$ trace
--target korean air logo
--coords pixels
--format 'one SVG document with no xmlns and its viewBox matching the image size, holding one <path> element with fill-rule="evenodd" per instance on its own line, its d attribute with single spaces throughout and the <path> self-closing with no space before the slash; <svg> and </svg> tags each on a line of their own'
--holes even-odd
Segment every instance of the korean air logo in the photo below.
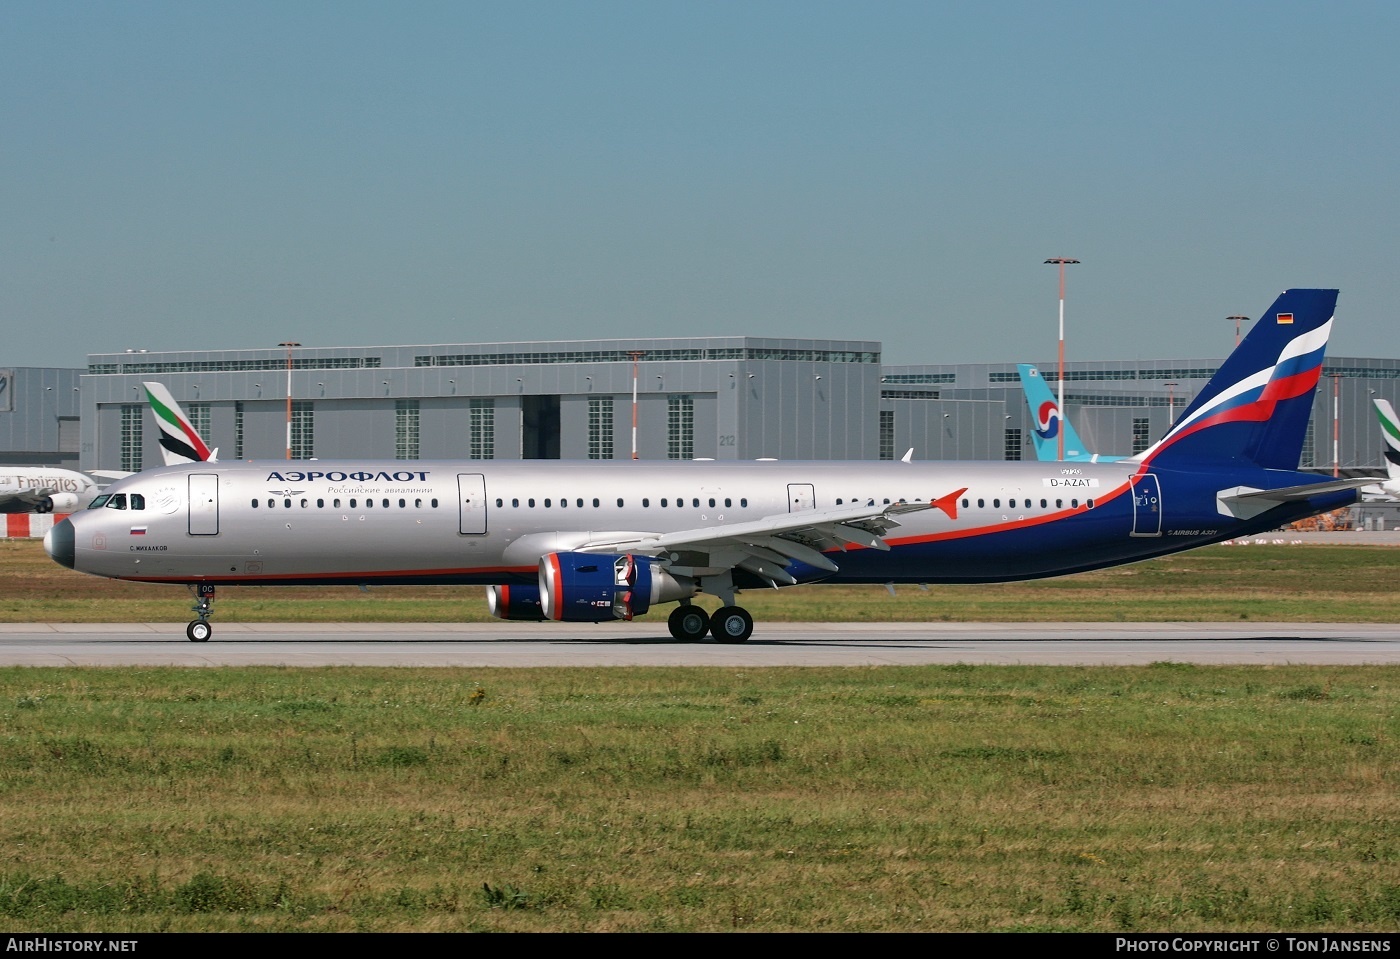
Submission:
<svg viewBox="0 0 1400 959">
<path fill-rule="evenodd" d="M 1036 434 L 1043 439 L 1053 439 L 1058 435 L 1060 426 L 1060 416 L 1056 404 L 1051 401 L 1044 401 L 1037 410 L 1037 422 L 1035 428 Z"/>
</svg>

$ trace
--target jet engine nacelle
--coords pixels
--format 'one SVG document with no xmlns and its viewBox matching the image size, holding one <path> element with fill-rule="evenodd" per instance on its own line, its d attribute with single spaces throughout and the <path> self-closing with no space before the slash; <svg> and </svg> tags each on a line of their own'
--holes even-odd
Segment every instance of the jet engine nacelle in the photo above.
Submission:
<svg viewBox="0 0 1400 959">
<path fill-rule="evenodd" d="M 69 492 L 57 492 L 50 494 L 47 498 L 48 502 L 41 505 L 39 511 L 47 513 L 51 512 L 70 513 L 77 511 L 84 505 L 84 501 L 78 494 Z"/>
<path fill-rule="evenodd" d="M 539 594 L 545 618 L 560 621 L 599 622 L 617 619 L 629 620 L 648 611 L 651 605 L 681 599 L 695 594 L 694 584 L 688 579 L 677 579 L 648 556 L 610 555 L 573 552 L 557 552 L 544 555 L 539 562 Z"/>
<path fill-rule="evenodd" d="M 545 619 L 541 606 L 539 588 L 535 585 L 512 585 L 502 584 L 487 586 L 487 598 L 489 610 L 494 617 L 507 620 L 541 621 Z"/>
</svg>

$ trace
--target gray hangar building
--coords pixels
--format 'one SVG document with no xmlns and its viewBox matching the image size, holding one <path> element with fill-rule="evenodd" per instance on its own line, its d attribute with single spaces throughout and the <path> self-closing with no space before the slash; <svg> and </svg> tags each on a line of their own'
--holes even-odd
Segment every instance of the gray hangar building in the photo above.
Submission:
<svg viewBox="0 0 1400 959">
<path fill-rule="evenodd" d="M 60 378 L 15 397 L 14 409 L 48 400 L 54 405 L 53 441 L 71 446 L 79 431 L 78 468 L 135 470 L 161 464 L 158 436 L 141 383 L 162 381 L 221 459 L 319 458 L 432 459 L 628 459 L 749 459 L 898 460 L 910 449 L 917 460 L 1034 458 L 1031 421 L 1014 364 L 886 365 L 880 342 L 727 336 L 370 347 L 272 347 L 265 349 L 93 354 L 76 376 L 77 388 Z M 1077 362 L 1065 366 L 1065 407 L 1089 450 L 1108 454 L 1138 453 L 1162 434 L 1219 365 L 1221 359 Z M 1369 400 L 1381 396 L 1400 406 L 1400 360 L 1329 358 L 1318 387 L 1303 466 L 1378 471 L 1384 464 L 1379 427 Z M 81 397 L 77 407 L 63 407 L 55 398 L 62 391 Z M 1039 365 L 1053 389 L 1054 363 Z"/>
</svg>

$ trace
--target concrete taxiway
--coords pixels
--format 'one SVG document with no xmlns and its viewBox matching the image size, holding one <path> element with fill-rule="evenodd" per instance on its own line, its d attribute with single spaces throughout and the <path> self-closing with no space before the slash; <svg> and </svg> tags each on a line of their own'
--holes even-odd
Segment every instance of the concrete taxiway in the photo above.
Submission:
<svg viewBox="0 0 1400 959">
<path fill-rule="evenodd" d="M 0 666 L 240 666 L 247 665 L 316 666 L 332 665 L 461 667 L 620 666 L 848 666 L 953 664 L 1129 665 L 1168 661 L 1204 664 L 1400 664 L 1400 628 L 1387 624 L 1273 623 L 761 623 L 748 644 L 676 643 L 661 623 L 605 624 L 216 624 L 213 641 L 189 643 L 182 623 L 161 624 L 0 624 Z"/>
</svg>

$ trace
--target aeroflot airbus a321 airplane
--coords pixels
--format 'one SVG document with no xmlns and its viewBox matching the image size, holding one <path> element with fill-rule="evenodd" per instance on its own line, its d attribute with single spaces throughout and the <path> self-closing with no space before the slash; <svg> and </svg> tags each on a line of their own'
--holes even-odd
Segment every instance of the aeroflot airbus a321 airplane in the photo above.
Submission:
<svg viewBox="0 0 1400 959">
<path fill-rule="evenodd" d="M 502 618 L 596 622 L 633 618 L 659 603 L 679 602 L 668 623 L 676 639 L 745 642 L 753 630 L 752 616 L 735 602 L 736 589 L 809 583 L 982 583 L 1047 577 L 1128 563 L 1265 530 L 1354 502 L 1359 480 L 1336 480 L 1296 471 L 1338 292 L 1304 289 L 1282 294 L 1163 439 L 1134 459 L 1110 463 L 982 462 L 660 462 L 339 461 L 203 463 L 145 471 L 115 483 L 87 509 L 54 526 L 44 545 L 55 561 L 77 570 L 123 580 L 188 584 L 199 597 L 188 638 L 207 641 L 212 597 L 218 585 L 391 584 L 476 584 L 486 586 L 491 610 Z M 718 597 L 723 607 L 709 616 L 690 599 L 702 591 Z"/>
</svg>

